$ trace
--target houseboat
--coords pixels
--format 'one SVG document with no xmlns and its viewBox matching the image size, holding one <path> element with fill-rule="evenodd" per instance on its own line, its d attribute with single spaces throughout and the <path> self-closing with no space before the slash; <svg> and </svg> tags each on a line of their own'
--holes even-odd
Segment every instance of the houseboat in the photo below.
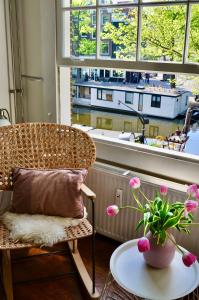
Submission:
<svg viewBox="0 0 199 300">
<path fill-rule="evenodd" d="M 161 87 L 135 85 L 124 83 L 117 83 L 88 81 L 90 82 L 78 82 L 73 85 L 73 104 L 90 107 L 96 109 L 101 109 L 121 112 L 125 113 L 132 112 L 134 110 L 146 115 L 171 119 L 173 119 L 185 113 L 188 107 L 188 98 L 192 93 L 188 91 Z"/>
</svg>

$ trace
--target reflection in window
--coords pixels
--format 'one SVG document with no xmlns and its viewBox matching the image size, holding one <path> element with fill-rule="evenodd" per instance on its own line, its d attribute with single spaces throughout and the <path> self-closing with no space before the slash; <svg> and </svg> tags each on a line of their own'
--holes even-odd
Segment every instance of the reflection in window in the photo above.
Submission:
<svg viewBox="0 0 199 300">
<path fill-rule="evenodd" d="M 199 62 L 199 4 L 195 4 L 191 6 L 191 17 L 190 28 L 189 45 L 189 49 L 188 58 L 190 62 Z"/>
<path fill-rule="evenodd" d="M 136 52 L 137 28 L 137 8 L 124 8 L 126 9 L 116 8 L 112 9 L 108 8 L 109 9 L 100 9 L 101 21 L 100 27 L 101 29 L 100 40 L 102 45 L 104 40 L 109 41 L 111 50 L 110 57 L 118 59 L 125 59 L 123 60 L 130 59 L 135 60 Z M 101 50 L 101 44 L 100 47 Z"/>
<path fill-rule="evenodd" d="M 132 132 L 133 130 L 132 122 L 126 121 L 124 121 L 124 132 Z"/>
<path fill-rule="evenodd" d="M 133 104 L 134 93 L 130 92 L 125 92 L 125 103 L 129 104 Z"/>
<path fill-rule="evenodd" d="M 150 138 L 154 138 L 158 136 L 159 134 L 159 127 L 157 126 L 149 125 L 149 136 Z"/>
<path fill-rule="evenodd" d="M 161 96 L 159 95 L 152 95 L 151 100 L 151 107 L 153 107 L 160 108 L 161 104 Z"/>
<path fill-rule="evenodd" d="M 142 13 L 142 22 L 141 45 L 141 56 L 143 60 L 168 61 L 174 61 L 181 62 L 182 58 L 184 43 L 185 30 L 186 12 L 186 5 L 173 5 L 171 6 L 145 7 L 143 8 Z"/>
<path fill-rule="evenodd" d="M 97 98 L 98 100 L 113 101 L 113 91 L 111 90 L 101 89 L 97 89 Z"/>
<path fill-rule="evenodd" d="M 96 122 L 96 127 L 100 129 L 112 130 L 113 124 L 113 123 L 112 119 L 108 118 L 97 117 Z"/>
<path fill-rule="evenodd" d="M 96 25 L 92 25 L 91 22 L 92 24 L 93 15 L 97 13 L 93 10 L 73 10 L 72 13 L 72 55 L 75 56 L 95 56 L 96 52 L 96 40 L 93 39 L 94 36 L 96 36 Z"/>
</svg>

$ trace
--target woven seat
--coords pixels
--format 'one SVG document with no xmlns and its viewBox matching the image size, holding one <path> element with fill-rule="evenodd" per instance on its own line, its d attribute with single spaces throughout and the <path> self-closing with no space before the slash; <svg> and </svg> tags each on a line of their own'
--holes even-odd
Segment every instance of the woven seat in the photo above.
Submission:
<svg viewBox="0 0 199 300">
<path fill-rule="evenodd" d="M 65 238 L 61 241 L 59 242 L 65 242 L 81 238 L 92 235 L 92 226 L 89 222 L 89 221 L 85 219 L 85 220 L 81 222 L 78 226 L 69 227 L 65 228 L 65 232 L 66 234 Z M 18 241 L 13 241 L 13 240 L 9 238 L 9 232 L 5 225 L 0 222 L 0 250 L 10 249 L 8 250 L 14 249 L 27 248 L 39 246 L 31 243 L 26 243 Z"/>
<path fill-rule="evenodd" d="M 12 190 L 13 185 L 12 178 L 12 169 L 16 167 L 39 169 L 81 168 L 87 168 L 91 167 L 95 160 L 96 156 L 96 152 L 94 143 L 90 137 L 84 132 L 78 129 L 63 125 L 44 123 L 25 123 L 0 127 L 0 139 L 1 143 L 0 152 L 0 190 Z M 94 243 L 95 227 L 94 206 L 95 194 L 87 187 L 83 184 L 81 187 L 82 192 L 92 204 L 92 226 L 86 218 L 77 226 L 69 227 L 65 228 L 66 236 L 62 242 L 68 242 L 71 253 L 80 275 L 91 298 L 99 298 L 99 295 L 95 288 L 95 266 Z M 11 258 L 10 251 L 15 249 L 35 247 L 37 245 L 12 240 L 9 236 L 9 232 L 1 222 L 0 224 L 0 249 L 2 252 L 2 268 L 4 288 L 7 300 L 13 300 Z M 92 252 L 91 254 L 93 267 L 92 268 L 92 282 L 83 263 L 77 248 L 77 239 L 86 237 L 92 235 Z"/>
</svg>

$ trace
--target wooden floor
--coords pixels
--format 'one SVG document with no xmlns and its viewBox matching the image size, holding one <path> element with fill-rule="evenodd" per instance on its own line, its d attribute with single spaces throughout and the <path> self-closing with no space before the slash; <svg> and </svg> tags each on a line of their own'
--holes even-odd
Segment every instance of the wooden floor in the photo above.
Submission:
<svg viewBox="0 0 199 300">
<path fill-rule="evenodd" d="M 73 264 L 69 258 L 67 245 L 61 244 L 56 246 L 53 250 L 58 250 L 63 249 L 63 253 L 59 254 L 40 256 L 33 256 L 36 254 L 48 254 L 47 250 L 36 249 L 34 248 L 26 250 L 18 250 L 14 252 L 13 257 L 14 298 L 14 300 L 85 300 L 89 299 L 81 282 L 79 279 L 77 274 L 74 274 L 75 269 Z M 111 254 L 119 244 L 114 241 L 99 235 L 96 235 L 96 285 L 100 293 L 104 285 L 109 268 L 109 262 Z M 79 249 L 85 264 L 90 272 L 91 270 L 91 261 L 89 253 L 90 253 L 91 241 L 89 237 L 80 241 L 79 242 Z M 1 286 L 0 291 L 0 300 L 4 299 L 3 291 Z"/>
</svg>

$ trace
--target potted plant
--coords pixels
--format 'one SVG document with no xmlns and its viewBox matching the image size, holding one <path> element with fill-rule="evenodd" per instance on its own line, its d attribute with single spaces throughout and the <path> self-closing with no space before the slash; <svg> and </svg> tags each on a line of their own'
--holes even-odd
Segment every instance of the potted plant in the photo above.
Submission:
<svg viewBox="0 0 199 300">
<path fill-rule="evenodd" d="M 136 230 L 142 226 L 144 227 L 144 232 L 143 237 L 139 239 L 137 243 L 138 249 L 143 254 L 145 259 L 148 264 L 156 268 L 163 268 L 168 266 L 171 262 L 174 256 L 176 248 L 182 253 L 182 261 L 188 268 L 197 260 L 196 256 L 190 252 L 186 252 L 176 243 L 175 239 L 171 233 L 171 229 L 176 229 L 181 232 L 190 233 L 190 226 L 192 225 L 199 224 L 194 222 L 193 212 L 198 208 L 199 190 L 196 184 L 193 184 L 187 187 L 187 199 L 183 202 L 178 202 L 170 203 L 168 198 L 168 187 L 162 184 L 154 199 L 150 199 L 142 192 L 140 178 L 134 177 L 129 182 L 136 205 L 128 205 L 119 207 L 116 205 L 111 205 L 107 207 L 107 215 L 112 217 L 117 215 L 121 209 L 129 208 L 140 212 L 141 217 L 137 225 Z M 145 203 L 143 205 L 140 200 L 140 196 L 144 199 Z"/>
</svg>

